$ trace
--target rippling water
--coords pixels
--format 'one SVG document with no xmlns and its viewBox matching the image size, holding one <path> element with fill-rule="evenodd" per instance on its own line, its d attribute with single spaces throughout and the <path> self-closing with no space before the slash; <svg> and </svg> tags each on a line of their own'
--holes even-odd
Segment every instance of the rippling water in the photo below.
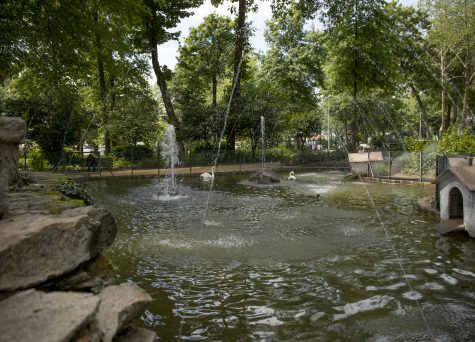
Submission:
<svg viewBox="0 0 475 342">
<path fill-rule="evenodd" d="M 432 188 L 368 184 L 343 182 L 341 173 L 308 173 L 296 175 L 298 181 L 286 181 L 272 186 L 256 185 L 248 182 L 245 177 L 217 177 L 214 191 L 209 194 L 209 207 L 205 208 L 209 185 L 196 178 L 180 179 L 180 196 L 163 196 L 160 192 L 163 185 L 160 180 L 118 180 L 87 183 L 97 205 L 109 209 L 117 219 L 119 231 L 116 241 L 107 253 L 122 279 L 135 281 L 148 291 L 155 300 L 138 323 L 155 330 L 161 340 L 176 340 L 181 332 L 181 340 L 242 340 L 287 341 L 293 340 L 356 341 L 362 340 L 379 341 L 462 341 L 475 340 L 475 241 L 462 233 L 443 238 L 431 230 L 436 219 L 415 212 L 412 204 L 418 197 L 432 195 Z M 366 185 L 384 222 L 382 226 L 366 193 Z"/>
</svg>

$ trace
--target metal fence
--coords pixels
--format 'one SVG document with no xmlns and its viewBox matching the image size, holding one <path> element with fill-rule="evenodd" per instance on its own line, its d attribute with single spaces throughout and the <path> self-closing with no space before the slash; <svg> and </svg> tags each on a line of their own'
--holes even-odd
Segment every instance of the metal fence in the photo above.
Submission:
<svg viewBox="0 0 475 342">
<path fill-rule="evenodd" d="M 413 152 L 383 151 L 385 152 L 378 152 L 382 154 L 382 158 L 373 157 L 372 155 L 363 162 L 351 162 L 351 170 L 363 176 L 385 179 L 392 179 L 424 181 L 432 181 L 449 166 L 455 167 L 458 165 L 463 165 L 468 164 L 468 159 L 472 156 L 465 154 L 438 154 L 435 152 Z"/>
<path fill-rule="evenodd" d="M 162 169 L 167 167 L 166 162 L 158 152 L 148 155 L 131 152 L 126 158 L 106 157 L 96 152 L 64 152 L 48 157 L 49 161 L 43 156 L 30 156 L 21 153 L 19 164 L 23 170 L 39 170 L 71 173 L 92 171 L 97 172 L 130 171 L 132 175 L 135 169 Z M 291 154 L 287 152 L 275 150 L 265 154 L 263 160 L 259 151 L 254 154 L 250 151 L 237 150 L 232 153 L 223 150 L 218 157 L 215 151 L 202 150 L 204 151 L 188 151 L 177 166 L 189 168 L 213 166 L 216 158 L 218 165 L 231 165 L 242 166 L 254 164 L 260 164 L 279 163 L 282 167 L 289 166 L 309 166 L 315 164 L 327 165 L 347 163 L 347 155 L 342 151 L 319 151 L 311 152 L 307 151 Z M 87 161 L 90 154 L 94 157 L 94 165 Z"/>
</svg>

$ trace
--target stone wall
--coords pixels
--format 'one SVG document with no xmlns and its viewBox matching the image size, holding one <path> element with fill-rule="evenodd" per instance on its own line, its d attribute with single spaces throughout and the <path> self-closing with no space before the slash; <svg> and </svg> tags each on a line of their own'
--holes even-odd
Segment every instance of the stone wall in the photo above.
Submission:
<svg viewBox="0 0 475 342">
<path fill-rule="evenodd" d="M 134 283 L 117 284 L 112 269 L 101 252 L 114 242 L 117 230 L 115 220 L 107 211 L 84 205 L 81 201 L 69 199 L 55 189 L 66 179 L 60 175 L 35 173 L 29 175 L 32 183 L 7 193 L 9 182 L 15 182 L 18 175 L 17 161 L 18 157 L 18 144 L 23 136 L 24 124 L 16 119 L 0 118 L 0 178 L 3 182 L 1 190 L 2 210 L 0 225 L 0 341 L 77 341 L 154 341 L 155 332 L 130 325 L 131 320 L 144 311 L 145 306 L 153 300 L 147 293 Z"/>
</svg>

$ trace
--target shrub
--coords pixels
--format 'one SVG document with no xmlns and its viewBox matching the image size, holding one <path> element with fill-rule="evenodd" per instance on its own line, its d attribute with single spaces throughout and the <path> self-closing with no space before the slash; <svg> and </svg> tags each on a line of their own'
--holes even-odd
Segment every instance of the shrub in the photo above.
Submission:
<svg viewBox="0 0 475 342">
<path fill-rule="evenodd" d="M 36 146 L 34 146 L 29 150 L 27 155 L 30 168 L 35 171 L 41 171 L 46 169 L 52 166 L 50 164 L 44 155 L 40 147 Z"/>
<path fill-rule="evenodd" d="M 130 162 L 133 158 L 134 161 L 138 161 L 149 158 L 153 158 L 154 154 L 154 150 L 150 146 L 142 145 L 132 145 L 128 144 L 126 145 L 121 145 L 117 146 L 113 149 L 112 154 L 115 158 L 119 159 L 123 159 Z"/>
<path fill-rule="evenodd" d="M 92 196 L 83 188 L 79 186 L 74 182 L 70 181 L 67 181 L 57 186 L 55 189 L 64 195 L 71 199 L 78 199 L 84 201 L 85 205 L 92 205 L 93 203 Z"/>
<path fill-rule="evenodd" d="M 412 137 L 406 137 L 405 136 L 404 141 L 407 147 L 407 150 L 413 152 L 417 152 L 424 151 L 432 142 L 433 141 L 427 140 L 420 140 L 416 138 Z"/>
<path fill-rule="evenodd" d="M 470 133 L 468 130 L 465 130 L 458 135 L 456 128 L 453 127 L 445 133 L 442 138 L 437 147 L 438 152 L 447 152 L 470 153 L 475 154 L 475 135 Z"/>
</svg>

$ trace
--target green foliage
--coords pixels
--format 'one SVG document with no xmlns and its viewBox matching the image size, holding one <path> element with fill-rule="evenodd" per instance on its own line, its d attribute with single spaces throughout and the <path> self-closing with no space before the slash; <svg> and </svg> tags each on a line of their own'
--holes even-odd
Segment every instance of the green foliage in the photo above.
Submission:
<svg viewBox="0 0 475 342">
<path fill-rule="evenodd" d="M 437 147 L 438 152 L 449 152 L 470 153 L 475 154 L 475 135 L 471 133 L 467 130 L 462 131 L 461 133 L 457 133 L 457 128 L 453 127 L 444 134 L 442 138 Z"/>
<path fill-rule="evenodd" d="M 75 183 L 75 182 L 71 181 L 67 181 L 55 187 L 55 190 L 59 191 L 61 193 L 71 199 L 75 199 L 82 200 L 87 205 L 93 205 L 93 202 L 92 197 L 86 190 Z"/>
<path fill-rule="evenodd" d="M 436 159 L 436 155 L 435 151 L 427 151 L 422 154 L 422 165 L 421 164 L 421 152 L 410 152 L 404 153 L 401 157 L 397 158 L 397 163 L 401 164 L 401 172 L 405 174 L 412 175 L 420 175 L 421 169 L 422 168 L 422 174 L 428 174 L 432 173 L 435 169 Z"/>
<path fill-rule="evenodd" d="M 112 168 L 115 169 L 130 168 L 132 165 L 131 161 L 123 158 L 119 158 L 115 157 L 113 160 L 113 163 Z"/>
<path fill-rule="evenodd" d="M 50 168 L 50 164 L 49 163 L 44 156 L 40 147 L 36 146 L 34 146 L 28 150 L 27 155 L 27 165 L 31 170 L 36 171 L 42 171 L 48 168 Z"/>
<path fill-rule="evenodd" d="M 129 162 L 133 160 L 138 161 L 149 158 L 153 158 L 154 154 L 154 150 L 150 146 L 142 145 L 130 145 L 122 145 L 114 147 L 112 154 L 116 158 L 117 161 L 121 159 Z"/>
<path fill-rule="evenodd" d="M 429 140 L 421 140 L 414 137 L 405 137 L 404 140 L 405 143 L 408 151 L 415 152 L 420 152 L 426 150 L 426 148 L 433 142 Z"/>
</svg>

